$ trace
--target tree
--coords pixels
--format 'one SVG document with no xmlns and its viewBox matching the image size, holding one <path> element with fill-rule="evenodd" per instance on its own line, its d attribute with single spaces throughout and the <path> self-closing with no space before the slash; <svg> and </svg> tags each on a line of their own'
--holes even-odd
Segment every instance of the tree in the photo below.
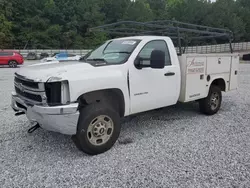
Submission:
<svg viewBox="0 0 250 188">
<path fill-rule="evenodd" d="M 131 1 L 129 0 L 100 0 L 100 4 L 99 2 L 101 8 L 101 12 L 105 15 L 106 21 L 104 22 L 109 23 L 116 22 L 121 20 L 124 19 L 125 15 L 131 4 Z"/>
<path fill-rule="evenodd" d="M 150 9 L 151 9 L 154 15 L 154 20 L 164 20 L 169 19 L 169 15 L 167 7 L 167 1 L 165 0 L 147 0 L 146 2 L 150 5 Z"/>
<path fill-rule="evenodd" d="M 212 4 L 211 8 L 210 8 L 208 16 L 204 19 L 204 23 L 210 26 L 229 29 L 233 31 L 234 35 L 235 41 L 239 41 L 244 39 L 244 34 L 246 33 L 245 29 L 245 25 L 243 19 L 239 16 L 238 12 L 238 8 L 236 2 L 233 0 L 218 0 L 217 2 Z"/>
<path fill-rule="evenodd" d="M 237 9 L 237 13 L 244 23 L 245 25 L 245 33 L 243 33 L 244 35 L 244 39 L 241 40 L 249 41 L 250 39 L 250 19 L 249 21 L 250 15 L 250 1 L 248 0 L 239 0 L 235 3 L 237 3 L 236 7 Z"/>
<path fill-rule="evenodd" d="M 13 37 L 11 31 L 12 26 L 11 22 L 8 21 L 3 14 L 0 14 L 0 49 L 6 48 L 7 47 L 11 47 L 11 45 Z"/>
<path fill-rule="evenodd" d="M 145 0 L 138 0 L 134 2 L 131 2 L 130 6 L 128 8 L 124 17 L 125 20 L 140 21 L 140 22 L 151 21 L 154 19 L 154 15 L 152 9 L 151 11 L 150 4 Z"/>
<path fill-rule="evenodd" d="M 22 0 L 22 4 L 19 0 L 0 0 L 0 42 L 2 48 L 91 48 L 98 45 L 112 36 L 101 33 L 89 33 L 88 28 L 96 26 L 106 24 L 123 20 L 140 21 L 164 20 L 171 19 L 190 23 L 210 26 L 222 28 L 227 28 L 233 31 L 235 36 L 235 41 L 241 41 L 250 40 L 250 0 L 217 0 L 214 4 L 207 0 L 114 0 Z"/>
</svg>

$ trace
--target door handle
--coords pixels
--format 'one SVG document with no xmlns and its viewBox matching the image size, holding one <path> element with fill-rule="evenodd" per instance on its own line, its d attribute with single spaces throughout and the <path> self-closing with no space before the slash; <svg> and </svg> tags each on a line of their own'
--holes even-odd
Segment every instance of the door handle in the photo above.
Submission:
<svg viewBox="0 0 250 188">
<path fill-rule="evenodd" d="M 164 76 L 174 76 L 176 74 L 173 72 L 167 72 L 169 73 L 165 73 Z"/>
</svg>

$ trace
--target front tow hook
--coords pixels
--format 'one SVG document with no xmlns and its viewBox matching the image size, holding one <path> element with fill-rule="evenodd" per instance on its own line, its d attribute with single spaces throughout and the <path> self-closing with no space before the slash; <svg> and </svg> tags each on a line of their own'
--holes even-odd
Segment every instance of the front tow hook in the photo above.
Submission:
<svg viewBox="0 0 250 188">
<path fill-rule="evenodd" d="M 25 114 L 25 112 L 17 112 L 16 111 L 15 116 L 19 116 Z"/>
<path fill-rule="evenodd" d="M 33 133 L 36 129 L 40 128 L 40 126 L 37 122 L 36 124 L 29 129 L 28 128 L 28 133 Z"/>
</svg>

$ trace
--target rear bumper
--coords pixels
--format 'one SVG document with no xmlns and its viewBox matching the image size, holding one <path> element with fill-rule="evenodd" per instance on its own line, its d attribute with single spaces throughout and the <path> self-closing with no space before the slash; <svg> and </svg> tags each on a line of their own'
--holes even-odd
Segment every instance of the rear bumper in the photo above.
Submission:
<svg viewBox="0 0 250 188">
<path fill-rule="evenodd" d="M 16 59 L 16 62 L 19 64 L 23 64 L 24 63 L 24 59 L 23 59 L 19 58 L 21 59 Z"/>
<path fill-rule="evenodd" d="M 51 107 L 43 106 L 36 106 L 38 105 L 31 106 L 27 105 L 24 101 L 17 96 L 15 92 L 12 93 L 11 107 L 12 107 L 14 111 L 19 112 L 25 112 L 26 115 L 29 121 L 32 123 L 36 122 L 43 128 L 50 131 L 57 132 L 68 135 L 75 135 L 76 133 L 78 119 L 79 115 L 78 108 L 78 103 L 73 103 L 68 105 L 62 106 Z"/>
</svg>

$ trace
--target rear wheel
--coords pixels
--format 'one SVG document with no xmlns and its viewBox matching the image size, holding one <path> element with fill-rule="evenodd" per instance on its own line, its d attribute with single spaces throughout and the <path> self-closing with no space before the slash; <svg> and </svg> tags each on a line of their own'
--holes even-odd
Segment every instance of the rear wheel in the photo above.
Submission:
<svg viewBox="0 0 250 188">
<path fill-rule="evenodd" d="M 207 115 L 212 115 L 216 114 L 219 110 L 221 106 L 222 99 L 222 95 L 221 90 L 220 88 L 214 85 L 213 84 L 210 88 L 210 89 L 209 93 L 207 97 L 199 101 L 199 105 L 200 109 L 201 112 Z"/>
<path fill-rule="evenodd" d="M 80 110 L 80 116 L 78 122 L 77 133 L 74 137 L 73 140 L 78 149 L 79 149 L 86 153 L 91 155 L 95 155 L 106 152 L 108 150 L 114 145 L 119 136 L 121 127 L 120 122 L 120 116 L 113 108 L 108 105 L 101 103 L 96 103 L 87 106 Z"/>
<path fill-rule="evenodd" d="M 10 60 L 8 64 L 10 68 L 16 68 L 17 66 L 17 62 L 13 60 L 11 60 L 11 62 Z"/>
</svg>

